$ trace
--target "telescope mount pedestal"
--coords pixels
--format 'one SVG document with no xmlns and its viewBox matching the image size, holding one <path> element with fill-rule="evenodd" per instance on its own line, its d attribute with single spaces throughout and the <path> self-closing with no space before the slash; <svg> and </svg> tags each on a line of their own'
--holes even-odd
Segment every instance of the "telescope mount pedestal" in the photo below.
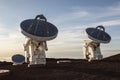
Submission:
<svg viewBox="0 0 120 80">
<path fill-rule="evenodd" d="M 40 42 L 27 38 L 27 40 L 25 44 L 24 43 L 24 47 L 25 51 L 24 49 L 26 56 L 26 61 L 29 65 L 30 66 L 31 66 L 34 65 L 32 66 L 37 65 L 45 65 L 46 63 L 46 59 L 45 50 L 47 50 L 47 45 L 46 41 L 42 41 Z"/>
<path fill-rule="evenodd" d="M 102 53 L 101 55 L 100 47 L 100 43 L 95 42 L 90 40 L 85 40 L 84 43 L 85 41 L 85 46 L 83 47 L 84 51 L 83 49 L 84 57 L 85 58 L 90 62 L 92 60 L 101 60 L 103 57 Z"/>
</svg>

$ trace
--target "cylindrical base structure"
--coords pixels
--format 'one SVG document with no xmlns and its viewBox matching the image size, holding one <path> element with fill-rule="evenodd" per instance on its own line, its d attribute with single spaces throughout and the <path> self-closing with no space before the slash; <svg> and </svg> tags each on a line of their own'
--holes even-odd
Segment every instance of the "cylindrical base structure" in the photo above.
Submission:
<svg viewBox="0 0 120 80">
<path fill-rule="evenodd" d="M 45 65 L 46 64 L 46 60 L 45 51 L 36 50 L 33 55 L 32 53 L 31 55 L 32 57 L 30 59 L 30 65 L 35 65 L 33 64 L 37 65 L 35 64 L 41 64 Z"/>
<path fill-rule="evenodd" d="M 30 62 L 27 64 L 32 65 L 45 65 L 46 63 L 46 59 L 45 50 L 47 50 L 47 46 L 45 41 L 43 42 L 39 42 L 29 39 L 28 39 L 25 45 L 25 47 L 24 45 L 26 52 L 25 50 L 26 54 L 26 58 L 27 62 Z M 28 54 L 28 52 L 29 52 L 29 53 Z"/>
<path fill-rule="evenodd" d="M 84 59 L 85 57 L 88 61 L 95 60 L 101 60 L 103 57 L 102 53 L 101 55 L 100 47 L 100 43 L 96 43 L 92 41 L 86 40 L 85 41 L 85 46 L 83 47 L 83 51 Z"/>
</svg>

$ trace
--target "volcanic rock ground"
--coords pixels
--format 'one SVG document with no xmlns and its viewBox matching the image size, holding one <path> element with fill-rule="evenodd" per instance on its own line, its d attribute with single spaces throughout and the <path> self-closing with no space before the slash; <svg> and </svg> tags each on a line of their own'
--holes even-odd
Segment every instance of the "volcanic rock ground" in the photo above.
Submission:
<svg viewBox="0 0 120 80">
<path fill-rule="evenodd" d="M 88 62 L 86 60 L 78 59 L 47 59 L 47 65 L 45 66 L 29 67 L 27 67 L 27 64 L 20 65 L 14 66 L 10 63 L 1 62 L 0 65 L 0 69 L 9 69 L 10 71 L 10 73 L 8 75 L 0 76 L 0 80 L 120 80 L 120 54 L 113 56 L 104 59 L 100 61 L 96 61 Z M 61 63 L 59 64 L 55 63 L 59 60 L 71 60 L 71 62 Z"/>
</svg>

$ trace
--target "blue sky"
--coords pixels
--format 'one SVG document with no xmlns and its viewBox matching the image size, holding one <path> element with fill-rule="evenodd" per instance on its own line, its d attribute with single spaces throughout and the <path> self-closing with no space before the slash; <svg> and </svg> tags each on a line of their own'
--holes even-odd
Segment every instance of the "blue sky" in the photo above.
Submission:
<svg viewBox="0 0 120 80">
<path fill-rule="evenodd" d="M 21 34 L 20 29 L 20 24 L 23 20 L 28 19 L 33 19 L 36 15 L 40 14 L 44 14 L 45 17 L 46 15 L 47 20 L 55 25 L 56 25 L 59 30 L 59 33 L 57 38 L 53 40 L 48 42 L 48 49 L 49 49 L 46 53 L 47 57 L 58 58 L 81 58 L 83 57 L 82 50 L 83 42 L 86 38 L 84 30 L 88 27 L 95 27 L 99 25 L 101 25 L 105 26 L 106 30 L 107 33 L 111 35 L 112 39 L 110 43 L 108 44 L 102 44 L 101 47 L 102 53 L 105 57 L 120 53 L 120 35 L 119 37 L 120 31 L 120 1 L 118 0 L 68 0 L 20 0 L 0 0 L 0 60 L 10 60 L 11 56 L 14 54 L 19 53 L 24 54 L 23 48 L 24 40 L 25 42 L 25 37 Z"/>
</svg>

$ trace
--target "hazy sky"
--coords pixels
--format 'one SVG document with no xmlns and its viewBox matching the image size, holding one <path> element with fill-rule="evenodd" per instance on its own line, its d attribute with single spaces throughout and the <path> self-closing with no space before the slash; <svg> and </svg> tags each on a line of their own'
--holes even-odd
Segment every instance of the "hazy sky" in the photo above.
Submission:
<svg viewBox="0 0 120 80">
<path fill-rule="evenodd" d="M 102 44 L 101 49 L 102 49 L 102 53 L 104 57 L 120 53 L 120 0 L 70 0 L 0 0 L 0 60 L 10 60 L 10 59 L 12 55 L 17 53 L 24 54 L 23 46 L 25 39 L 25 37 L 21 34 L 20 29 L 20 24 L 23 20 L 27 19 L 31 19 L 35 18 L 36 15 L 40 14 L 44 14 L 45 17 L 46 15 L 47 21 L 48 21 L 55 25 L 59 30 L 58 36 L 57 38 L 53 40 L 48 42 L 48 49 L 49 49 L 46 53 L 47 57 L 58 58 L 62 58 L 60 57 L 67 58 L 83 58 L 82 49 L 84 39 L 86 39 L 85 32 L 84 32 L 87 27 L 95 27 L 99 25 L 101 25 L 105 26 L 106 32 L 111 35 L 112 39 L 110 43 L 108 44 Z"/>
</svg>

